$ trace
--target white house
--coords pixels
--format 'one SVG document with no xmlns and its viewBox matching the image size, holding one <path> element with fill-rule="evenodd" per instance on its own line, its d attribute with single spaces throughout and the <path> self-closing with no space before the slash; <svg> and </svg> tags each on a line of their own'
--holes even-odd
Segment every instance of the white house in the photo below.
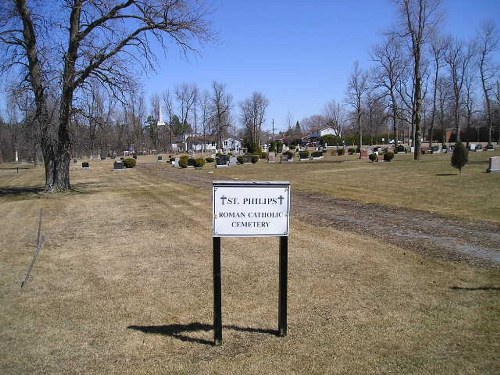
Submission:
<svg viewBox="0 0 500 375">
<path fill-rule="evenodd" d="M 242 147 L 242 143 L 241 140 L 239 140 L 231 138 L 226 138 L 228 139 L 223 140 L 223 143 L 222 148 L 223 152 L 231 152 L 229 151 L 239 152 Z"/>
<path fill-rule="evenodd" d="M 325 135 L 341 136 L 341 133 L 332 127 L 323 127 L 321 128 L 317 128 L 312 130 L 309 136 L 310 139 L 314 139 L 314 138 L 318 139 Z"/>
</svg>

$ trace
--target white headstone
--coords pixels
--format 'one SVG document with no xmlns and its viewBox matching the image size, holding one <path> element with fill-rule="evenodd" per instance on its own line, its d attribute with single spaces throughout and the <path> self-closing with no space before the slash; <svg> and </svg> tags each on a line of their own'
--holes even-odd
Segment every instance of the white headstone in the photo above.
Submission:
<svg viewBox="0 0 500 375">
<path fill-rule="evenodd" d="M 500 156 L 489 157 L 489 167 L 488 172 L 500 172 Z"/>
</svg>

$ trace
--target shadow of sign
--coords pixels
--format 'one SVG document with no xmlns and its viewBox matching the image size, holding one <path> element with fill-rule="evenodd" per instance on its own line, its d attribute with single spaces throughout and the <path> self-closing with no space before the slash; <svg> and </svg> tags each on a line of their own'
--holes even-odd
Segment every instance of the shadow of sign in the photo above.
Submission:
<svg viewBox="0 0 500 375">
<path fill-rule="evenodd" d="M 471 287 L 463 287 L 454 286 L 450 287 L 451 290 L 455 290 L 474 291 L 500 291 L 500 287 L 489 286 Z"/>
<path fill-rule="evenodd" d="M 191 342 L 200 344 L 213 346 L 214 345 L 213 341 L 192 337 L 188 335 L 189 333 L 213 331 L 213 325 L 196 322 L 186 324 L 177 324 L 153 326 L 145 326 L 131 325 L 126 328 L 139 331 L 149 334 L 157 334 L 172 337 L 185 342 Z M 278 331 L 269 329 L 263 329 L 248 327 L 241 327 L 233 325 L 227 325 L 222 328 L 236 331 L 274 335 L 278 335 Z"/>
</svg>

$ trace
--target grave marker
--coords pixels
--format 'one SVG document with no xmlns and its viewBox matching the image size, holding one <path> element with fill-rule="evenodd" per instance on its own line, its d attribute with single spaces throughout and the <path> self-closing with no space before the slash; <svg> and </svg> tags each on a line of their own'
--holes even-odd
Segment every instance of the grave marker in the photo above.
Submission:
<svg viewBox="0 0 500 375">
<path fill-rule="evenodd" d="M 491 173 L 492 172 L 500 172 L 500 156 L 489 157 L 489 167 L 487 171 L 487 172 Z"/>
<path fill-rule="evenodd" d="M 227 165 L 232 166 L 238 165 L 237 164 L 237 157 L 235 156 L 231 156 L 229 159 L 229 164 Z"/>
<path fill-rule="evenodd" d="M 216 168 L 225 167 L 227 167 L 229 163 L 229 156 L 225 155 L 221 155 L 217 157 L 216 158 Z"/>
<path fill-rule="evenodd" d="M 116 170 L 120 170 L 124 169 L 124 162 L 120 160 L 121 161 L 115 161 L 114 164 L 114 169 Z"/>
</svg>

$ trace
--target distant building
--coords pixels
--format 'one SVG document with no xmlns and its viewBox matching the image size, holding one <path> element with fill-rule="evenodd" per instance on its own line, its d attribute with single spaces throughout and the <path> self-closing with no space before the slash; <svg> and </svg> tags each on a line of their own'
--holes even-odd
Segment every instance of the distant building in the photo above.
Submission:
<svg viewBox="0 0 500 375">
<path fill-rule="evenodd" d="M 241 140 L 230 138 L 226 138 L 228 139 L 223 140 L 222 151 L 225 152 L 238 152 L 242 149 L 242 144 Z"/>
<path fill-rule="evenodd" d="M 308 137 L 310 139 L 320 139 L 321 137 L 326 135 L 341 136 L 340 132 L 339 132 L 332 127 L 324 127 L 320 128 L 317 128 L 312 130 Z"/>
</svg>

